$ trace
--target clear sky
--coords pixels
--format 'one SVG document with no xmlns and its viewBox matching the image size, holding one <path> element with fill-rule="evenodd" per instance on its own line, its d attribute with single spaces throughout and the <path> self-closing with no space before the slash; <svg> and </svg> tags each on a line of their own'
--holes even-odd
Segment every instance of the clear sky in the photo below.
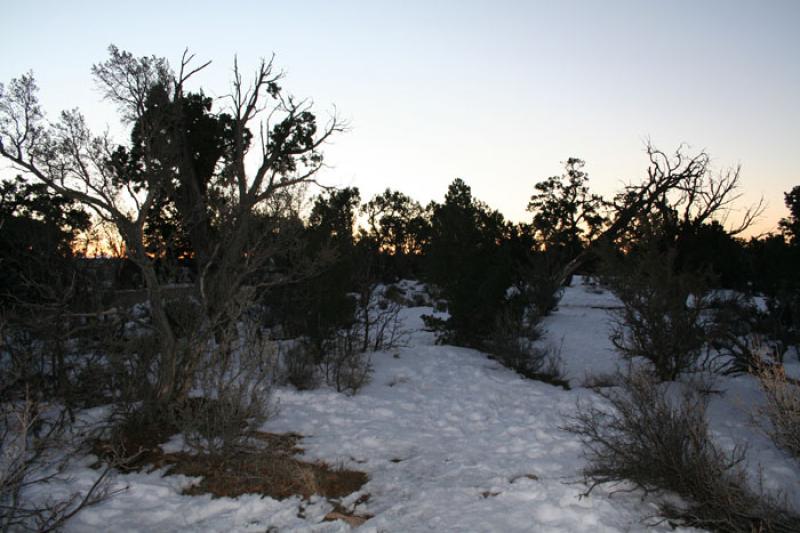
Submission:
<svg viewBox="0 0 800 533">
<path fill-rule="evenodd" d="M 137 55 L 160 55 L 177 63 L 185 46 L 213 64 L 198 80 L 212 96 L 226 94 L 234 53 L 245 70 L 272 54 L 288 75 L 283 85 L 296 95 L 311 97 L 323 116 L 334 104 L 352 128 L 327 148 L 326 184 L 359 186 L 365 200 L 389 186 L 422 201 L 441 200 L 448 184 L 459 176 L 472 186 L 475 195 L 514 220 L 529 219 L 525 209 L 536 182 L 561 172 L 561 162 L 572 156 L 585 158 L 593 190 L 607 195 L 645 173 L 644 141 L 649 138 L 658 147 L 671 151 L 682 141 L 710 153 L 718 170 L 741 163 L 745 202 L 764 196 L 770 207 L 757 230 L 769 231 L 786 212 L 782 194 L 800 183 L 800 0 L 582 1 L 250 1 L 18 1 L 0 0 L 0 79 L 4 82 L 32 68 L 39 82 L 43 104 L 52 117 L 63 108 L 80 107 L 98 129 L 115 122 L 113 109 L 102 103 L 90 75 L 91 64 L 104 60 L 111 42 Z"/>
</svg>

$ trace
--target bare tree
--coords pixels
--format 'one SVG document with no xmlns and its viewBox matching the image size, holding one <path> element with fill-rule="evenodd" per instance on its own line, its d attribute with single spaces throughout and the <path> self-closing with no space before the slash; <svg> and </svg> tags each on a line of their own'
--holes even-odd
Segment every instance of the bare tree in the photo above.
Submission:
<svg viewBox="0 0 800 533">
<path fill-rule="evenodd" d="M 123 121 L 132 127 L 132 140 L 121 148 L 107 134 L 93 135 L 78 110 L 64 111 L 57 122 L 47 122 L 38 100 L 36 83 L 30 72 L 0 88 L 0 155 L 17 169 L 42 182 L 57 193 L 80 202 L 100 220 L 114 225 L 124 242 L 127 255 L 140 269 L 147 291 L 151 317 L 160 342 L 157 394 L 160 401 L 170 401 L 186 392 L 199 357 L 189 346 L 191 338 L 178 338 L 166 311 L 162 284 L 156 269 L 156 258 L 148 253 L 147 225 L 166 197 L 174 201 L 183 227 L 188 234 L 198 266 L 196 293 L 205 311 L 200 330 L 212 330 L 214 324 L 242 310 L 241 300 L 252 297 L 252 287 L 245 283 L 252 272 L 266 263 L 272 235 L 269 231 L 254 235 L 266 207 L 294 187 L 311 182 L 324 163 L 320 147 L 345 125 L 334 115 L 320 128 L 308 100 L 297 100 L 285 94 L 279 83 L 284 75 L 275 69 L 272 61 L 261 61 L 251 82 L 244 79 L 238 65 L 234 61 L 232 90 L 223 113 L 213 116 L 224 131 L 214 140 L 226 146 L 210 157 L 192 139 L 189 111 L 192 96 L 186 88 L 191 78 L 209 64 L 193 65 L 193 56 L 184 52 L 176 73 L 162 57 L 136 57 L 111 45 L 108 60 L 93 67 L 93 74 L 106 98 L 118 106 Z"/>
<path fill-rule="evenodd" d="M 650 163 L 645 180 L 641 184 L 627 186 L 613 201 L 609 223 L 584 250 L 571 260 L 561 271 L 559 281 L 563 284 L 569 277 L 595 255 L 596 244 L 616 241 L 638 218 L 651 214 L 667 217 L 683 227 L 696 227 L 711 220 L 717 220 L 724 224 L 728 221 L 733 210 L 732 204 L 739 199 L 740 166 L 714 175 L 710 167 L 710 157 L 704 150 L 694 155 L 688 155 L 686 146 L 682 145 L 671 155 L 648 144 L 646 149 Z M 728 233 L 735 236 L 746 230 L 762 213 L 765 207 L 762 201 L 745 209 L 737 223 L 729 226 Z"/>
</svg>

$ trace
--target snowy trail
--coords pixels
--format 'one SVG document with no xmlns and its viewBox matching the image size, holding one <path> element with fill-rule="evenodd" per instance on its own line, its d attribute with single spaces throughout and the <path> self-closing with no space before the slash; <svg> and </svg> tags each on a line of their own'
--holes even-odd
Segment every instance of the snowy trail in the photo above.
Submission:
<svg viewBox="0 0 800 533">
<path fill-rule="evenodd" d="M 580 495 L 587 490 L 579 475 L 584 463 L 578 438 L 560 429 L 579 401 L 587 405 L 600 403 L 599 396 L 579 386 L 587 373 L 611 372 L 620 363 L 608 340 L 609 308 L 619 304 L 613 295 L 581 285 L 567 288 L 558 309 L 543 322 L 547 342 L 559 347 L 574 390 L 570 391 L 522 378 L 475 350 L 435 345 L 433 335 L 422 330 L 421 314 L 433 312 L 431 308 L 405 308 L 403 318 L 411 337 L 407 347 L 373 354 L 373 380 L 353 397 L 325 389 L 299 392 L 288 387 L 275 391 L 280 412 L 263 426 L 265 431 L 300 433 L 306 458 L 364 471 L 369 475 L 368 483 L 341 503 L 348 508 L 368 493 L 369 499 L 355 510 L 374 516 L 358 529 L 365 532 L 424 532 L 428 531 L 489 532 L 567 532 L 672 531 L 667 524 L 654 526 L 657 507 L 638 492 L 609 495 L 610 488 L 598 487 L 588 498 Z M 262 531 L 333 532 L 351 531 L 343 521 L 322 522 L 332 505 L 321 498 L 276 500 L 249 494 L 235 499 L 181 495 L 181 490 L 191 484 L 193 479 L 154 472 L 117 476 L 115 485 L 129 490 L 79 514 L 68 525 L 67 531 Z M 753 425 L 748 413 L 761 397 L 752 376 L 721 379 L 717 385 L 727 393 L 713 397 L 709 409 L 712 434 L 726 449 L 744 441 L 751 444 L 747 470 L 755 477 L 760 473 L 767 488 L 781 490 L 800 507 L 800 491 L 796 490 L 800 468 L 783 452 L 775 448 Z M 84 465 L 76 465 L 73 484 L 89 484 L 95 474 Z M 800 365 L 794 362 L 791 370 L 800 376 Z"/>
<path fill-rule="evenodd" d="M 564 414 L 573 411 L 579 396 L 589 401 L 587 390 L 569 391 L 524 379 L 474 350 L 426 344 L 418 337 L 414 346 L 374 355 L 375 372 L 372 382 L 353 398 L 327 391 L 301 392 L 282 390 L 279 395 L 281 415 L 264 427 L 270 431 L 295 431 L 307 436 L 302 443 L 308 457 L 364 470 L 371 478 L 361 491 L 371 495 L 365 511 L 376 516 L 361 527 L 365 531 L 612 531 L 647 530 L 641 520 L 655 509 L 634 497 L 618 495 L 609 500 L 603 490 L 586 498 L 579 498 L 586 487 L 578 482 L 581 462 L 580 443 L 575 437 L 559 429 L 565 422 Z"/>
</svg>

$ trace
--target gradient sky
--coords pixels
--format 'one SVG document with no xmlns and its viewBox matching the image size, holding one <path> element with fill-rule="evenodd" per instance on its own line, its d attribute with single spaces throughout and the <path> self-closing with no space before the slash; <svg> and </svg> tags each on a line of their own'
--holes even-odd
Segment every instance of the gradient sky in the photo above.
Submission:
<svg viewBox="0 0 800 533">
<path fill-rule="evenodd" d="M 800 183 L 800 1 L 705 1 L 378 1 L 126 2 L 2 1 L 0 82 L 32 69 L 40 85 L 42 102 L 52 118 L 63 108 L 80 107 L 97 129 L 115 123 L 114 108 L 102 103 L 90 75 L 91 64 L 104 60 L 110 42 L 135 54 L 164 56 L 176 65 L 185 46 L 212 64 L 197 80 L 210 95 L 226 95 L 234 53 L 245 72 L 273 53 L 288 76 L 283 85 L 295 95 L 313 98 L 322 116 L 335 106 L 352 127 L 326 148 L 325 184 L 358 186 L 365 200 L 389 186 L 424 202 L 442 199 L 448 183 L 462 176 L 477 196 L 513 220 L 528 220 L 525 208 L 536 182 L 561 172 L 561 162 L 572 156 L 586 159 L 592 188 L 605 195 L 646 174 L 645 140 L 670 151 L 683 141 L 710 153 L 717 170 L 741 163 L 744 202 L 753 202 L 762 194 L 770 206 L 757 231 L 771 231 L 786 212 L 782 194 Z"/>
</svg>

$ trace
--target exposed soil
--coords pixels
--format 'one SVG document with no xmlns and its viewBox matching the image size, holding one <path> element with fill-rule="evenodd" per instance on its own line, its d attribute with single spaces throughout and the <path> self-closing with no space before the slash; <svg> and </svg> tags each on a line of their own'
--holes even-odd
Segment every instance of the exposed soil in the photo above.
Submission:
<svg viewBox="0 0 800 533">
<path fill-rule="evenodd" d="M 159 445 L 178 432 L 176 427 L 168 423 L 140 424 L 130 421 L 117 429 L 111 439 L 99 440 L 94 443 L 93 452 L 105 462 L 113 462 L 118 469 L 125 472 L 166 468 L 166 475 L 177 474 L 201 478 L 199 482 L 187 488 L 184 493 L 188 495 L 210 494 L 214 497 L 236 497 L 249 492 L 280 499 L 298 496 L 308 500 L 314 494 L 337 500 L 359 490 L 369 479 L 365 473 L 319 462 L 307 462 L 297 458 L 304 451 L 298 445 L 303 436 L 294 433 L 280 434 L 254 432 L 250 434 L 252 444 L 228 454 L 165 453 Z M 336 508 L 335 512 L 347 515 L 346 509 Z"/>
</svg>

